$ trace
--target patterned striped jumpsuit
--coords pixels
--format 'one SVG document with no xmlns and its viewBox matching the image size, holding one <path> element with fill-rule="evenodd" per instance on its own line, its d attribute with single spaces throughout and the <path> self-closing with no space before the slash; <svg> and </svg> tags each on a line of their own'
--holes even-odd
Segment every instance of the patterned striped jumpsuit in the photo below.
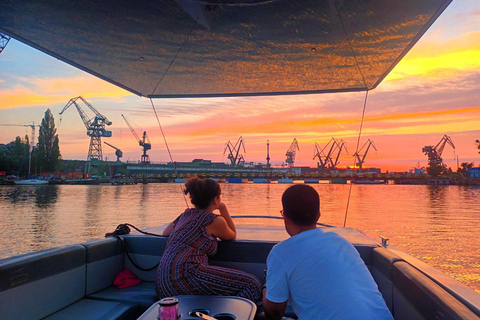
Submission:
<svg viewBox="0 0 480 320">
<path fill-rule="evenodd" d="M 217 250 L 217 239 L 207 233 L 206 226 L 212 223 L 216 215 L 204 210 L 194 208 L 187 210 L 174 220 L 175 227 L 171 233 L 157 271 L 155 286 L 158 298 L 180 295 L 209 295 L 238 296 L 256 302 L 261 300 L 261 282 L 253 275 L 242 271 L 216 266 L 208 265 L 208 256 L 213 256 Z"/>
</svg>

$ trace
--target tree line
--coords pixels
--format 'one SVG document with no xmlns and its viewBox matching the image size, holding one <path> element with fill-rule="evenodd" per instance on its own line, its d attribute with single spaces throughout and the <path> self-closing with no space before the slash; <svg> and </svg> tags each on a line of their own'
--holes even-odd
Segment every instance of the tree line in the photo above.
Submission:
<svg viewBox="0 0 480 320">
<path fill-rule="evenodd" d="M 62 161 L 59 146 L 59 140 L 53 115 L 50 109 L 47 109 L 41 123 L 37 144 L 30 151 L 30 140 L 27 134 L 24 138 L 18 136 L 8 144 L 0 144 L 0 172 L 5 171 L 7 175 L 17 175 L 23 177 L 28 176 L 30 163 L 30 174 L 37 172 L 56 172 L 62 170 Z"/>
</svg>

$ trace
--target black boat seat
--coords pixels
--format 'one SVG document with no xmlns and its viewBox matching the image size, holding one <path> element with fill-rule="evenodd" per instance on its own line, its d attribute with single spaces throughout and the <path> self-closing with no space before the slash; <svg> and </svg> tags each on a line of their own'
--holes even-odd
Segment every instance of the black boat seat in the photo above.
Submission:
<svg viewBox="0 0 480 320">
<path fill-rule="evenodd" d="M 123 270 L 124 260 L 124 251 L 122 245 L 117 239 L 112 237 L 113 238 L 96 239 L 82 244 L 86 251 L 86 296 L 104 289 L 112 285 L 117 274 Z"/>
<path fill-rule="evenodd" d="M 111 301 L 138 303 L 142 308 L 148 308 L 156 299 L 154 284 L 156 269 L 149 271 L 142 271 L 136 268 L 126 256 L 120 243 L 116 238 L 107 238 L 84 243 L 87 253 L 87 298 Z M 219 242 L 217 254 L 210 259 L 210 264 L 242 270 L 256 275 L 263 284 L 265 280 L 264 273 L 267 257 L 276 242 L 256 242 L 244 240 Z M 144 268 L 154 266 L 160 259 L 167 242 L 168 238 L 139 235 L 124 235 L 124 239 L 130 256 L 136 263 Z M 370 270 L 381 274 L 390 273 L 384 286 L 380 280 L 379 287 L 386 298 L 392 300 L 391 269 L 387 272 L 388 262 L 384 267 L 381 261 L 382 252 L 388 255 L 388 250 L 369 245 L 356 245 L 355 247 Z M 115 276 L 123 269 L 129 269 L 144 283 L 129 288 L 121 289 L 112 286 Z M 287 316 L 296 317 L 289 304 L 287 310 Z M 123 258 L 123 266 L 118 267 L 118 260 Z M 99 274 L 103 275 L 102 279 L 93 278 Z M 373 254 L 374 249 L 380 249 L 379 253 Z"/>
<path fill-rule="evenodd" d="M 384 299 L 389 310 L 393 313 L 393 264 L 399 261 L 403 261 L 403 259 L 393 253 L 389 250 L 385 248 L 381 247 L 373 248 L 372 255 L 372 263 L 370 271 Z"/>
<path fill-rule="evenodd" d="M 126 320 L 135 319 L 140 314 L 139 307 L 134 304 L 120 302 L 102 301 L 86 299 L 83 299 L 70 306 L 58 311 L 43 319 L 46 320 L 83 320 L 87 319 L 92 320 L 106 320 L 110 319 L 121 320 Z"/>
<path fill-rule="evenodd" d="M 87 279 L 86 292 L 87 298 L 97 300 L 132 303 L 137 304 L 140 308 L 142 312 L 149 308 L 154 302 L 158 301 L 155 291 L 154 283 L 156 268 L 148 272 L 139 270 L 133 266 L 126 256 L 124 249 L 120 241 L 113 237 L 103 239 L 99 239 L 81 244 L 86 248 Z M 128 252 L 134 261 L 139 265 L 145 268 L 154 266 L 160 259 L 168 238 L 158 238 L 142 236 L 124 236 Z M 118 273 L 125 269 L 129 269 L 143 282 L 134 286 L 120 289 L 114 286 L 113 283 Z"/>
<path fill-rule="evenodd" d="M 88 298 L 92 299 L 108 301 L 124 302 L 133 303 L 143 307 L 142 309 L 146 310 L 154 303 L 158 300 L 156 296 L 155 290 L 155 286 L 154 282 L 149 281 L 145 281 L 141 283 L 134 286 L 129 287 L 120 289 L 114 286 L 110 286 L 107 288 L 97 292 L 89 295 Z"/>
<path fill-rule="evenodd" d="M 0 319 L 39 319 L 51 316 L 55 319 L 96 319 L 95 315 L 105 316 L 106 312 L 115 311 L 109 314 L 108 319 L 122 319 L 140 314 L 137 306 L 133 304 L 89 300 L 85 299 L 86 277 L 86 249 L 80 245 L 72 245 L 35 252 L 6 259 L 0 260 Z M 87 313 L 92 317 L 85 317 Z"/>
</svg>

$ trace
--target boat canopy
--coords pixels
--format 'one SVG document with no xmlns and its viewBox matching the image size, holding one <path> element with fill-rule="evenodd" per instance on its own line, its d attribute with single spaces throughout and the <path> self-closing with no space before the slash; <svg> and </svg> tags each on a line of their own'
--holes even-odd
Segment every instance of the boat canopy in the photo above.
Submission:
<svg viewBox="0 0 480 320">
<path fill-rule="evenodd" d="M 0 32 L 12 37 L 69 64 L 141 96 L 152 97 L 200 97 L 296 94 L 371 90 L 379 84 L 425 32 L 452 0 L 199 0 L 86 0 L 78 1 L 56 0 L 1 0 L 0 5 Z"/>
</svg>

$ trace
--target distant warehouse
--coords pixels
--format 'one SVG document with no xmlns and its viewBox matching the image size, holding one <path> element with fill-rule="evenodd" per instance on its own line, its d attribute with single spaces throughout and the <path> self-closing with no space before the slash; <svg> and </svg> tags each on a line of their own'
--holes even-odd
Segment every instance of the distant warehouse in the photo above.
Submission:
<svg viewBox="0 0 480 320">
<path fill-rule="evenodd" d="M 468 171 L 470 177 L 479 177 L 480 179 L 480 167 L 475 167 L 473 168 L 469 168 Z"/>
</svg>

